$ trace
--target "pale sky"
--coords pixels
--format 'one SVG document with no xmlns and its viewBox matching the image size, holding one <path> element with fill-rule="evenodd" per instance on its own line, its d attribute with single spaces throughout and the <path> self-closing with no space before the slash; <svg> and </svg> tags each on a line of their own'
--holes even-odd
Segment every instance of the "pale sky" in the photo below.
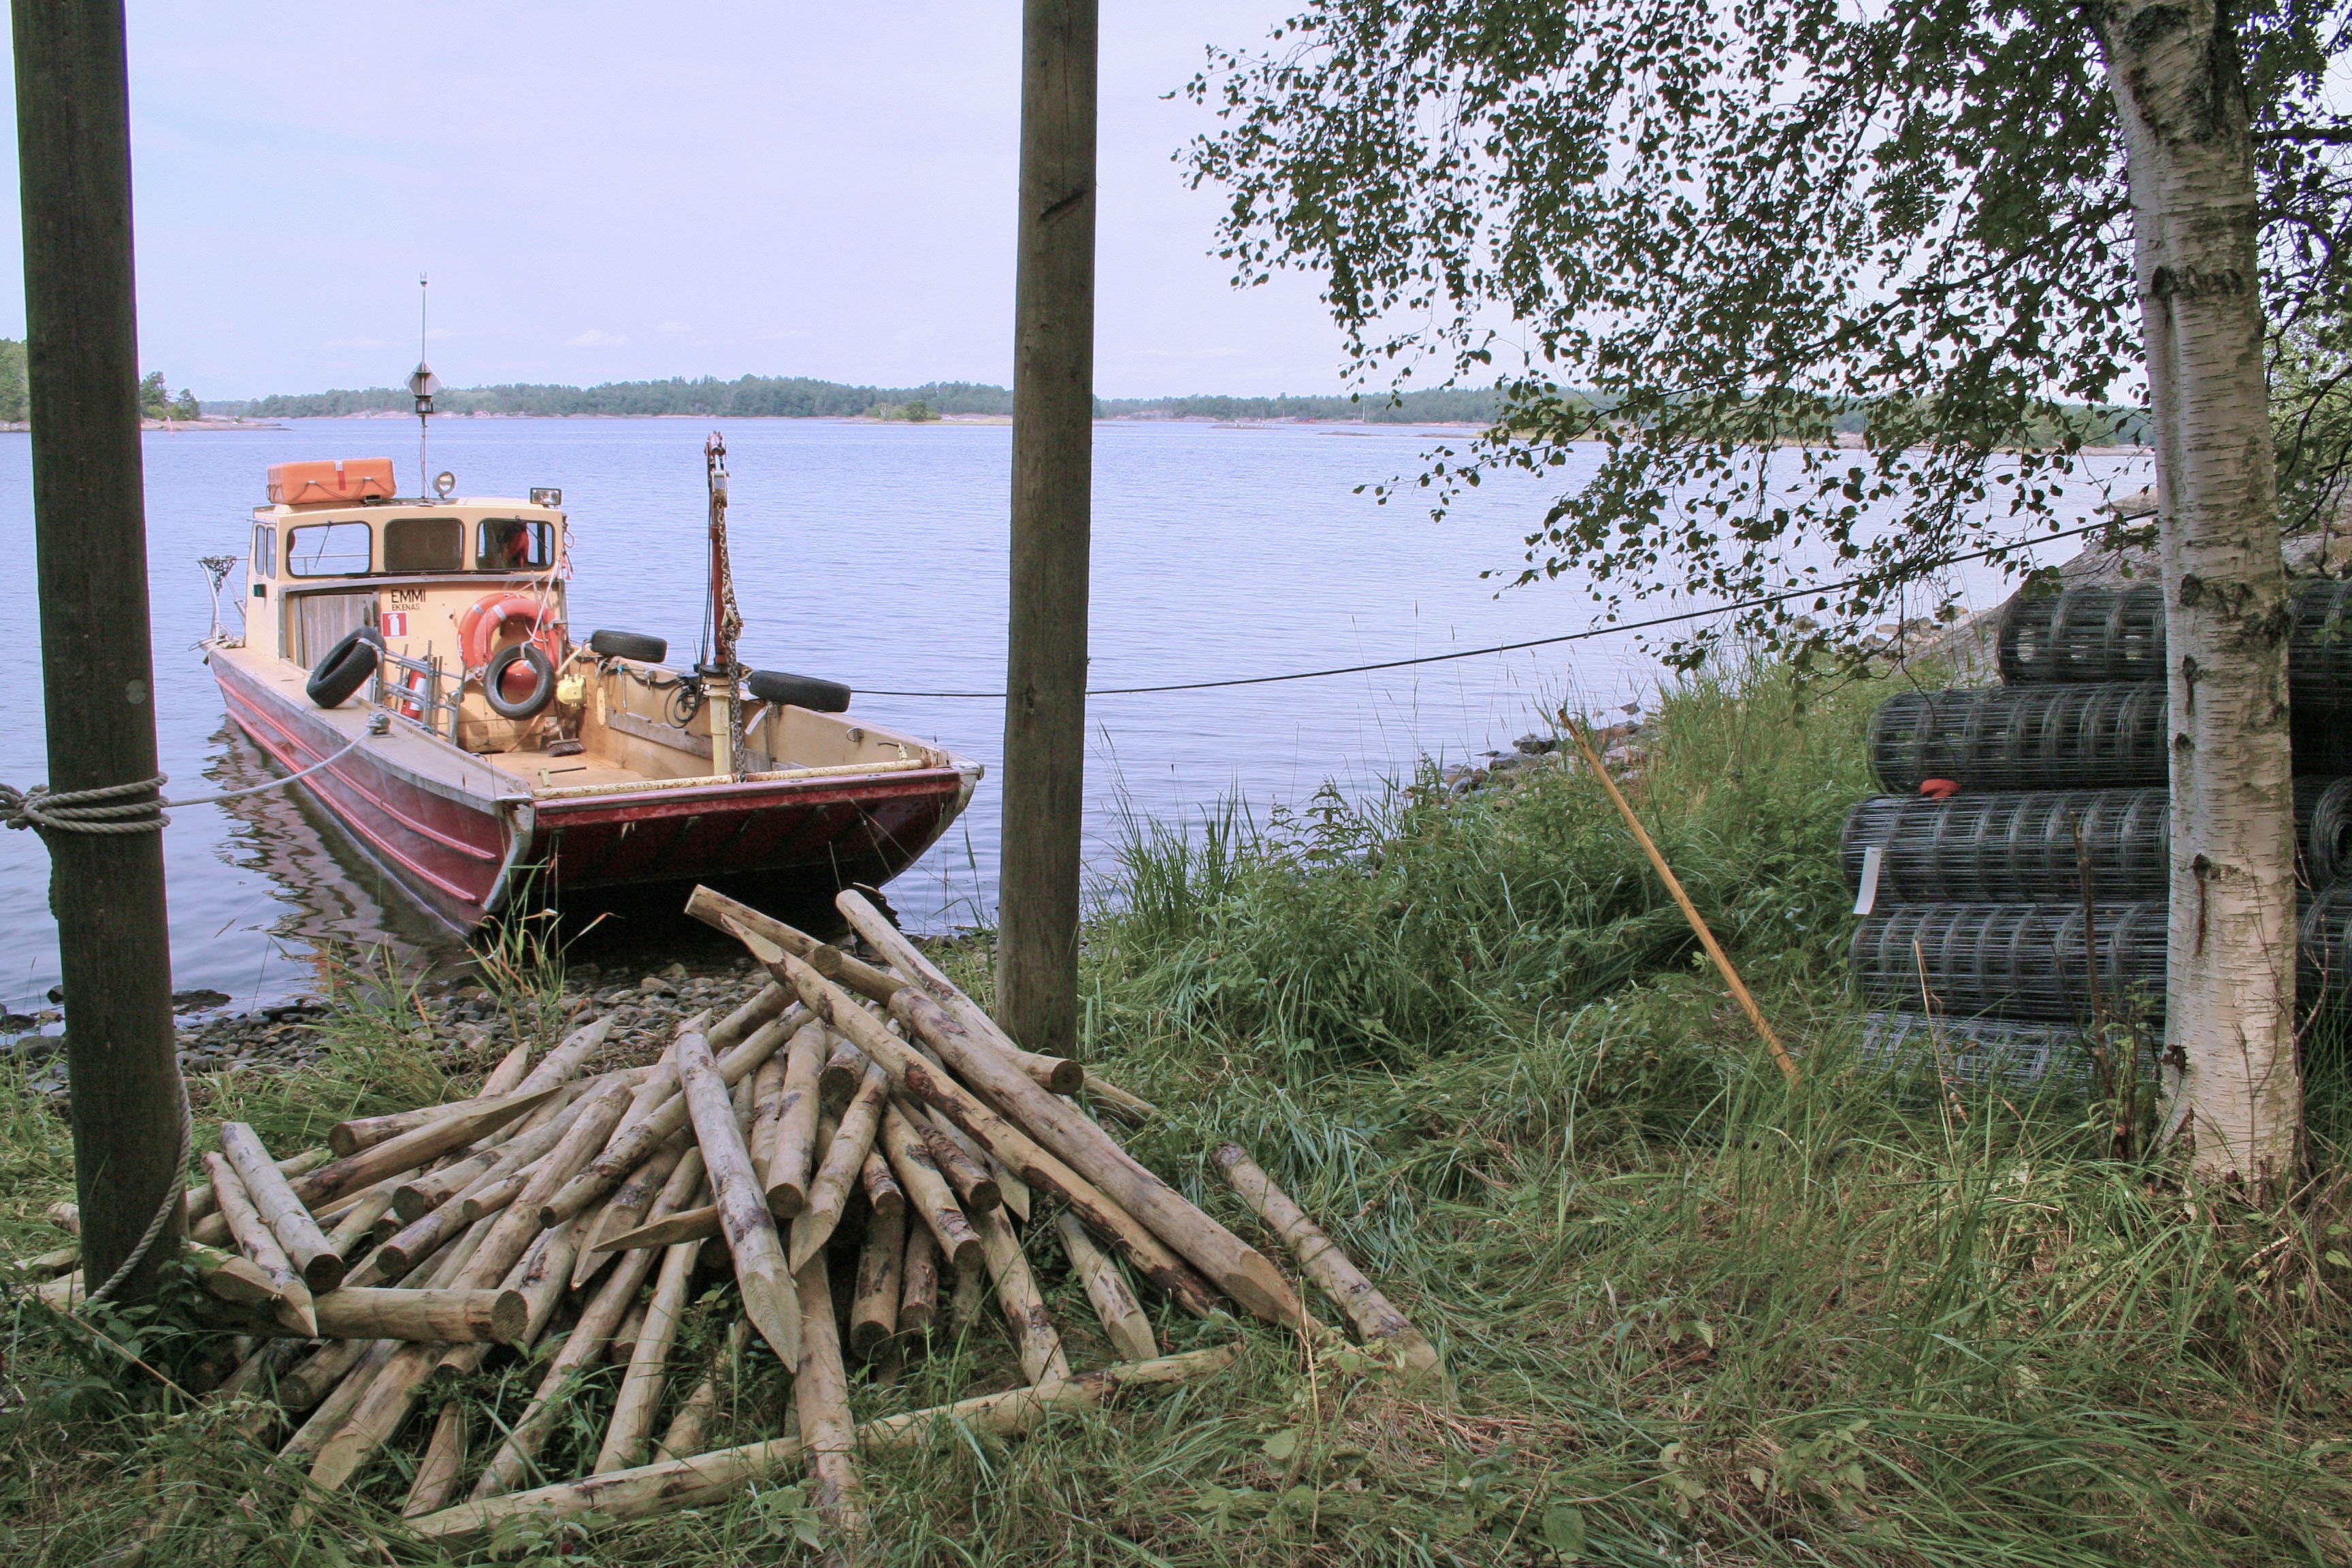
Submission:
<svg viewBox="0 0 2352 1568">
<path fill-rule="evenodd" d="M 171 5 L 129 3 L 142 364 L 210 399 L 399 382 L 417 358 L 417 273 L 433 276 L 433 364 L 448 384 L 763 374 L 881 384 L 1010 380 L 1019 43 L 1017 2 L 888 5 L 562 3 Z M 1201 65 L 1203 45 L 1254 46 L 1285 12 L 1283 0 L 1104 1 L 1097 386 L 1102 395 L 1338 391 L 1339 337 L 1305 277 L 1237 293 L 1210 250 L 1220 195 L 1187 190 L 1171 157 L 1210 117 L 1172 92 Z M 0 335 L 22 335 L 22 289 L 14 196 L 0 210 Z M 13 189 L 15 141 L 0 148 Z"/>
</svg>

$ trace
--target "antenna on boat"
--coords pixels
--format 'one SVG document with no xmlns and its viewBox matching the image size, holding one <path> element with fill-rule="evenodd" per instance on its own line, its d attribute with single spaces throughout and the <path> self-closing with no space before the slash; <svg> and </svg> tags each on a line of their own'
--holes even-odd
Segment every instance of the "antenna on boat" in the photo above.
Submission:
<svg viewBox="0 0 2352 1568">
<path fill-rule="evenodd" d="M 425 349 L 428 331 L 429 276 L 420 272 L 420 361 L 408 384 L 420 426 L 420 483 L 417 494 L 423 499 L 430 489 L 427 450 L 427 419 L 435 412 L 434 396 L 442 384 L 428 365 Z"/>
</svg>

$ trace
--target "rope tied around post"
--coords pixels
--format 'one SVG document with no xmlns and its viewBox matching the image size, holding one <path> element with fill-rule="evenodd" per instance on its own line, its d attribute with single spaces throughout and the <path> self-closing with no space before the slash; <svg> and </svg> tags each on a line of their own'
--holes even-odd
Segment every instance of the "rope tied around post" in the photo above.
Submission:
<svg viewBox="0 0 2352 1568">
<path fill-rule="evenodd" d="M 168 781 L 167 775 L 159 774 L 144 781 L 78 791 L 54 792 L 40 784 L 23 791 L 0 784 L 0 820 L 9 828 L 93 834 L 130 834 L 157 831 L 170 823 L 159 791 Z"/>
</svg>

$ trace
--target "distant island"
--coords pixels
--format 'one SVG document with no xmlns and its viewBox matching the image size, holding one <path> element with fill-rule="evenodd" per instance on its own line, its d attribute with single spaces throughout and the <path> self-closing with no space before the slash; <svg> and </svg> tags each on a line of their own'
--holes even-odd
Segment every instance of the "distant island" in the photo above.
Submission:
<svg viewBox="0 0 2352 1568">
<path fill-rule="evenodd" d="M 556 384 L 514 384 L 441 391 L 436 403 L 441 413 L 541 416 L 866 417 L 921 423 L 940 417 L 1010 416 L 1013 394 L 1002 385 L 948 382 L 899 389 L 854 385 L 807 378 L 746 375 L 731 381 L 710 378 L 607 383 L 585 388 Z M 1096 399 L 1097 416 L 1102 418 L 1329 421 L 1399 424 L 1491 422 L 1499 402 L 1489 390 L 1433 389 L 1391 399 L 1385 395 L 1252 397 L 1216 395 Z M 404 388 L 377 387 L 202 403 L 205 415 L 249 418 L 322 417 L 409 413 L 414 404 Z"/>
</svg>

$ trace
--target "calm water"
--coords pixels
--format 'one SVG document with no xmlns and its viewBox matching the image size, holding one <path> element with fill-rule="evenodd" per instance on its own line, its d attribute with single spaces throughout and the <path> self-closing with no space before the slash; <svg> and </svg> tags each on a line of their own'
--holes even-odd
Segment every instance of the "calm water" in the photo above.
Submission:
<svg viewBox="0 0 2352 1568">
<path fill-rule="evenodd" d="M 1589 609 L 1570 584 L 1496 594 L 1479 571 L 1511 567 L 1549 489 L 1490 481 L 1444 525 L 1407 503 L 1381 508 L 1355 487 L 1416 471 L 1429 431 L 1121 423 L 1097 426 L 1091 684 L 1099 687 L 1221 679 L 1403 658 L 1580 629 Z M 750 662 L 888 690 L 993 690 L 1003 682 L 1009 428 L 1002 426 L 895 426 L 816 421 L 741 421 L 730 425 L 734 562 Z M 1174 818 L 1235 791 L 1257 806 L 1305 798 L 1328 779 L 1359 791 L 1409 773 L 1417 756 L 1458 758 L 1505 748 L 1566 695 L 1592 707 L 1635 699 L 1656 676 L 1630 637 L 1560 647 L 1271 687 L 1092 700 L 1087 823 L 1093 863 L 1107 863 L 1122 806 Z M 244 1006 L 308 988 L 320 942 L 387 943 L 410 964 L 453 963 L 463 952 L 295 790 L 177 812 L 166 837 L 176 986 L 220 989 Z M 461 494 L 522 494 L 532 485 L 562 485 L 574 531 L 573 624 L 660 634 L 685 658 L 701 626 L 702 424 L 692 421 L 448 420 L 436 423 L 431 466 L 456 471 Z M 226 725 L 215 689 L 194 649 L 213 613 L 198 556 L 240 552 L 270 461 L 394 454 L 405 479 L 416 458 L 413 423 L 310 421 L 277 432 L 147 436 L 145 456 L 160 740 L 173 795 L 208 793 L 268 777 L 267 761 Z M 965 818 L 889 891 L 908 923 L 938 928 L 985 920 L 994 899 L 1000 702 L 860 696 L 853 711 L 945 744 L 991 769 Z M 0 779 L 24 786 L 44 777 L 27 441 L 0 434 L 0 506 L 11 569 L 0 584 Z M 32 834 L 0 834 L 0 1005 L 25 1011 L 58 979 L 45 852 Z M 223 606 L 235 625 L 236 576 Z"/>
</svg>

